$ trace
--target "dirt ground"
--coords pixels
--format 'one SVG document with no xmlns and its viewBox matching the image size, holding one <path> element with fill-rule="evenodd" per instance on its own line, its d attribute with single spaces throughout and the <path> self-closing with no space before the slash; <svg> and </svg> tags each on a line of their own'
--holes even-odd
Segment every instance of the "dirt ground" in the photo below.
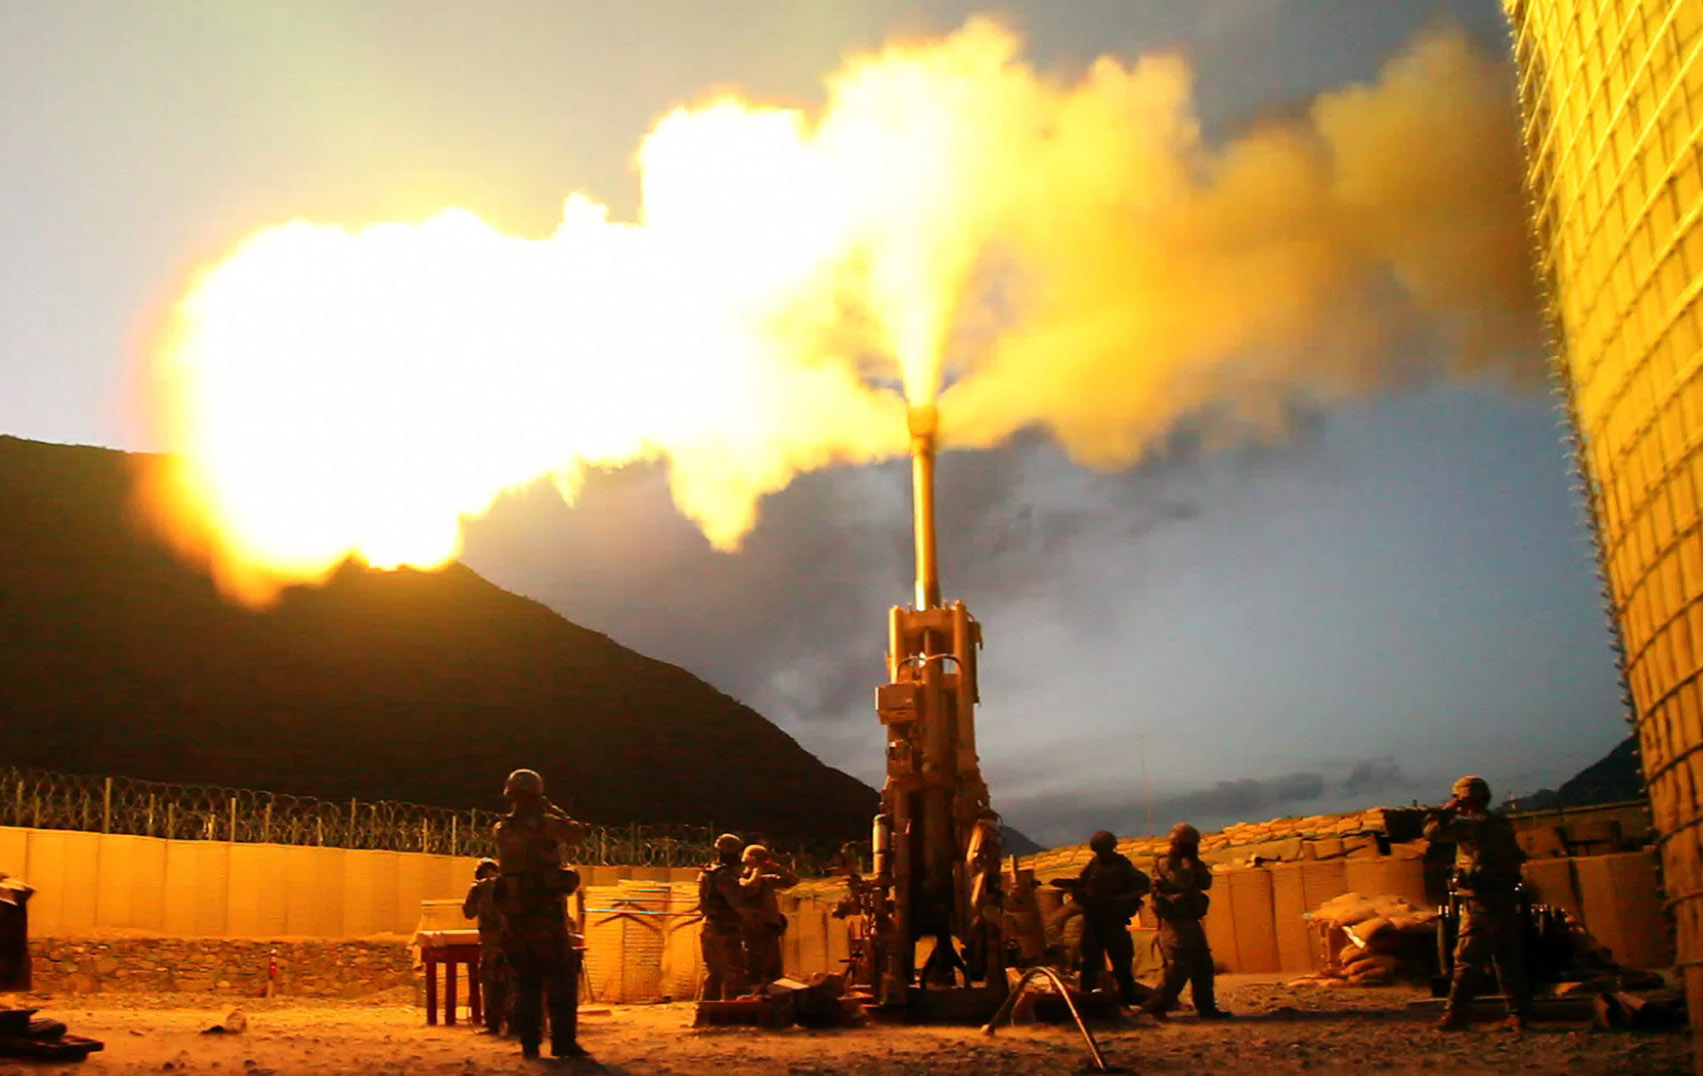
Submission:
<svg viewBox="0 0 1703 1076">
<path fill-rule="evenodd" d="M 0 1061 L 0 1074 L 87 1076 L 187 1073 L 197 1076 L 417 1076 L 456 1076 L 553 1071 L 621 1076 L 680 1076 L 707 1072 L 727 1076 L 1015 1075 L 1086 1072 L 1087 1051 L 1074 1027 L 1036 1026 L 1002 1029 L 992 1038 L 973 1028 L 865 1028 L 821 1031 L 693 1030 L 691 1004 L 597 1007 L 582 1018 L 581 1040 L 594 1062 L 525 1062 L 514 1044 L 461 1026 L 428 1027 L 406 991 L 374 998 L 348 1001 L 277 999 L 241 1002 L 249 1027 L 240 1035 L 200 1035 L 232 1009 L 230 998 L 101 994 L 73 1000 L 8 996 L 0 1004 L 27 1004 L 69 1024 L 71 1032 L 104 1040 L 107 1048 L 80 1065 Z M 1201 1024 L 1185 1013 L 1163 1026 L 1095 1030 L 1108 1061 L 1125 1073 L 1268 1076 L 1276 1074 L 1424 1073 L 1682 1074 L 1690 1071 L 1688 1039 L 1683 1033 L 1593 1033 L 1580 1024 L 1537 1024 L 1524 1036 L 1487 1027 L 1450 1035 L 1430 1030 L 1434 1013 L 1408 1007 L 1423 996 L 1406 988 L 1327 990 L 1288 987 L 1256 976 L 1222 976 L 1220 1000 L 1239 1014 L 1230 1024 Z"/>
</svg>

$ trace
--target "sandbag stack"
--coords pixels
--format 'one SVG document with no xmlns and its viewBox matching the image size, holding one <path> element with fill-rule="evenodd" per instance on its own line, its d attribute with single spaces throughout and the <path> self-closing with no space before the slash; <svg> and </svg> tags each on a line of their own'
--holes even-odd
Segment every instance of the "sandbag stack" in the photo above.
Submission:
<svg viewBox="0 0 1703 1076">
<path fill-rule="evenodd" d="M 1296 980 L 1295 984 L 1334 985 L 1381 985 L 1405 978 L 1424 977 L 1434 950 L 1436 912 L 1415 908 L 1402 897 L 1385 894 L 1369 897 L 1351 891 L 1324 902 L 1307 917 L 1326 952 L 1321 968 L 1315 974 Z"/>
</svg>

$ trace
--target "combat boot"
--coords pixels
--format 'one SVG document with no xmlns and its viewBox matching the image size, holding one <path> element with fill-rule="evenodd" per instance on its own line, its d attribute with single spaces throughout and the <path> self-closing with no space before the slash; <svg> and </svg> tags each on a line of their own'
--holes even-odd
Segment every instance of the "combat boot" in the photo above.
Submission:
<svg viewBox="0 0 1703 1076">
<path fill-rule="evenodd" d="M 1197 1015 L 1200 1020 L 1214 1021 L 1215 1020 L 1228 1020 L 1234 1018 L 1234 1012 L 1215 1007 L 1214 1008 L 1203 1010 L 1198 1010 Z"/>
<path fill-rule="evenodd" d="M 1448 1032 L 1468 1030 L 1470 1022 L 1465 1011 L 1460 1009 L 1445 1009 L 1443 1016 L 1434 1025 L 1435 1030 Z"/>
</svg>

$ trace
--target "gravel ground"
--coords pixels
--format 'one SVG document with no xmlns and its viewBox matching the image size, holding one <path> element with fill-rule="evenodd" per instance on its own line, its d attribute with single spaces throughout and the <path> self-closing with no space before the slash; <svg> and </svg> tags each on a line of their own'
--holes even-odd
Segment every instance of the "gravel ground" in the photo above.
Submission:
<svg viewBox="0 0 1703 1076">
<path fill-rule="evenodd" d="M 690 1004 L 599 1007 L 583 1016 L 581 1040 L 596 1062 L 524 1062 L 514 1044 L 466 1028 L 424 1027 L 422 1013 L 406 991 L 351 1001 L 275 999 L 242 1003 L 249 1029 L 241 1035 L 201 1035 L 231 1009 L 230 998 L 101 994 L 78 998 L 73 1006 L 50 998 L 9 999 L 65 1021 L 73 1033 L 104 1039 L 107 1048 L 80 1065 L 0 1062 L 0 1075 L 190 1073 L 199 1076 L 313 1076 L 573 1072 L 665 1076 L 704 1073 L 763 1076 L 1006 1076 L 1085 1072 L 1086 1050 L 1075 1028 L 1037 1026 L 1003 1029 L 992 1039 L 975 1029 L 870 1027 L 827 1031 L 693 1030 Z M 1222 976 L 1220 997 L 1239 1017 L 1230 1023 L 1202 1024 L 1185 1014 L 1161 1026 L 1096 1031 L 1107 1059 L 1122 1072 L 1270 1076 L 1275 1074 L 1424 1073 L 1682 1074 L 1691 1071 L 1688 1037 L 1679 1033 L 1593 1033 L 1580 1024 L 1539 1024 L 1523 1036 L 1487 1027 L 1453 1035 L 1431 1030 L 1434 1013 L 1408 1008 L 1423 995 L 1405 988 L 1338 990 L 1287 987 L 1254 977 Z"/>
</svg>

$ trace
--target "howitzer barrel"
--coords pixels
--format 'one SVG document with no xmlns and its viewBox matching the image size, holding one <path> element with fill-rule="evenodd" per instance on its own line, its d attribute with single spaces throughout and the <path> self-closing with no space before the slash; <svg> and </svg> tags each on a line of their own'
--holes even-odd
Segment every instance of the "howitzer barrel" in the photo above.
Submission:
<svg viewBox="0 0 1703 1076">
<path fill-rule="evenodd" d="M 916 549 L 916 609 L 938 608 L 941 600 L 938 571 L 935 526 L 934 473 L 937 414 L 933 405 L 911 407 L 908 417 L 913 465 L 914 524 Z"/>
</svg>

